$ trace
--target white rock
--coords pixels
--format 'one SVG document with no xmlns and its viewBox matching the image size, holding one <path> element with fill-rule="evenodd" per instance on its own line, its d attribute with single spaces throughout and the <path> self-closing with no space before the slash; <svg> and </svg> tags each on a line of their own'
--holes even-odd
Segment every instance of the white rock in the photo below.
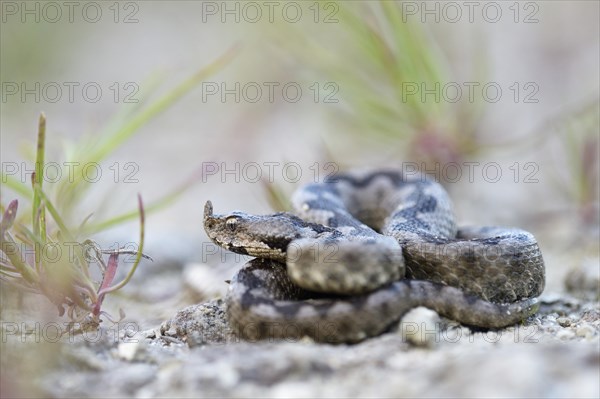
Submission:
<svg viewBox="0 0 600 399">
<path fill-rule="evenodd" d="M 593 326 L 588 323 L 584 323 L 579 327 L 577 328 L 576 335 L 581 337 L 585 337 L 587 339 L 593 338 L 595 334 L 595 330 Z"/>
<path fill-rule="evenodd" d="M 432 347 L 440 341 L 440 317 L 436 312 L 424 307 L 418 307 L 408 312 L 401 320 L 400 325 L 399 332 L 403 340 L 411 343 L 414 345 L 422 347 Z"/>
<path fill-rule="evenodd" d="M 121 342 L 118 346 L 118 356 L 122 359 L 128 361 L 132 361 L 135 357 L 138 351 L 140 346 L 139 342 Z"/>
<path fill-rule="evenodd" d="M 560 329 L 556 334 L 556 338 L 557 338 L 564 341 L 573 339 L 575 337 L 575 333 L 572 330 L 568 329 Z"/>
</svg>

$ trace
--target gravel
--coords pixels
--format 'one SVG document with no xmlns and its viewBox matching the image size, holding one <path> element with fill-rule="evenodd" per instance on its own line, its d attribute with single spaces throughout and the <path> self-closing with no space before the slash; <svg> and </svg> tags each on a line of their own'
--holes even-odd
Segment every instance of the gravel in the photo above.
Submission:
<svg viewBox="0 0 600 399">
<path fill-rule="evenodd" d="M 541 296 L 539 313 L 519 325 L 498 331 L 475 331 L 439 316 L 429 309 L 417 308 L 408 313 L 392 331 L 355 345 L 332 345 L 315 343 L 310 339 L 250 342 L 242 341 L 232 333 L 227 321 L 225 304 L 219 297 L 227 287 L 223 279 L 223 269 L 210 276 L 210 269 L 193 263 L 183 263 L 170 266 L 180 274 L 176 287 L 155 287 L 160 294 L 147 294 L 148 286 L 139 282 L 129 287 L 128 302 L 124 306 L 128 314 L 126 321 L 115 325 L 104 322 L 98 333 L 91 335 L 66 335 L 58 342 L 36 341 L 30 331 L 35 319 L 11 325 L 10 335 L 3 328 L 2 365 L 2 396 L 92 397 L 452 397 L 600 397 L 600 302 L 591 297 L 587 281 L 566 291 L 548 291 Z M 212 285 L 210 293 L 218 297 L 187 306 L 178 304 L 203 295 L 201 285 L 192 285 L 188 280 L 200 276 Z M 154 285 L 172 285 L 173 274 L 153 264 L 154 272 L 146 271 Z M 2 309 L 3 322 L 24 319 L 23 314 Z M 149 298 L 164 298 L 153 303 L 147 303 Z"/>
</svg>

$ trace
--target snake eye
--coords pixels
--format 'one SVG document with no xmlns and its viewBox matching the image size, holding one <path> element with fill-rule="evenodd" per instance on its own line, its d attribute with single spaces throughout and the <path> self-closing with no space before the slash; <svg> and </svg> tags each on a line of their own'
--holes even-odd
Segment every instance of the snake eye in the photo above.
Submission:
<svg viewBox="0 0 600 399">
<path fill-rule="evenodd" d="M 226 219 L 225 224 L 228 229 L 233 232 L 234 230 L 235 232 L 236 228 L 238 221 L 238 217 L 236 216 L 231 216 Z"/>
</svg>

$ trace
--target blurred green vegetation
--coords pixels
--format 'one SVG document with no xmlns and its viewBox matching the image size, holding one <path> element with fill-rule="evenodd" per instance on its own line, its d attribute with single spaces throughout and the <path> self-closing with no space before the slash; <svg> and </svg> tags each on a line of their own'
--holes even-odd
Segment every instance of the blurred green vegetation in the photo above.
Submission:
<svg viewBox="0 0 600 399">
<path fill-rule="evenodd" d="M 490 139 L 480 129 L 480 122 L 487 110 L 485 101 L 479 95 L 471 102 L 463 98 L 458 102 L 425 100 L 419 95 L 409 95 L 416 86 L 431 89 L 438 84 L 459 81 L 449 62 L 426 24 L 415 23 L 402 15 L 402 3 L 393 1 L 334 2 L 326 1 L 326 7 L 335 20 L 323 33 L 323 24 L 267 24 L 264 29 L 284 57 L 292 56 L 303 68 L 301 73 L 311 80 L 335 82 L 340 89 L 335 95 L 342 100 L 334 110 L 334 126 L 321 151 L 325 161 L 333 161 L 347 168 L 346 154 L 340 155 L 339 145 L 363 155 L 377 154 L 381 164 L 394 164 L 398 160 L 415 161 L 426 171 L 436 170 L 435 166 L 474 160 L 479 157 L 510 153 L 534 152 L 551 139 L 561 141 L 567 164 L 556 165 L 559 173 L 567 169 L 569 176 L 554 186 L 579 212 L 587 223 L 598 224 L 598 137 L 600 130 L 597 98 L 564 114 L 553 117 L 541 129 L 522 134 L 518 138 Z M 273 209 L 288 209 L 285 190 L 281 187 L 266 184 L 266 195 Z M 469 81 L 487 81 L 487 62 L 485 54 L 476 54 L 472 60 L 466 60 L 475 75 Z M 444 176 L 436 176 L 444 185 Z M 354 135 L 349 143 L 348 134 Z"/>
<path fill-rule="evenodd" d="M 103 299 L 106 294 L 121 288 L 130 280 L 142 256 L 144 237 L 144 206 L 138 197 L 138 208 L 113 217 L 98 220 L 99 215 L 89 215 L 82 220 L 77 214 L 80 204 L 89 197 L 93 182 L 84 178 L 83 168 L 90 164 L 99 164 L 133 135 L 141 133 L 141 127 L 168 109 L 178 100 L 208 77 L 220 70 L 232 59 L 238 49 L 232 49 L 165 94 L 154 100 L 149 97 L 158 85 L 154 84 L 143 95 L 142 101 L 122 110 L 107 126 L 103 134 L 82 137 L 79 142 L 68 145 L 62 162 L 73 162 L 75 170 L 70 179 L 46 182 L 44 171 L 46 164 L 46 119 L 44 115 L 40 116 L 37 141 L 35 147 L 34 172 L 31 177 L 31 182 L 25 182 L 2 172 L 3 188 L 0 209 L 3 216 L 0 225 L 0 241 L 2 253 L 0 260 L 0 279 L 21 291 L 42 294 L 58 307 L 61 316 L 66 312 L 71 320 L 88 322 L 93 327 L 97 326 Z M 103 250 L 86 237 L 111 228 L 137 217 L 140 217 L 140 238 L 137 249 L 122 248 L 111 250 Z M 194 183 L 194 177 L 179 187 L 146 207 L 146 211 L 158 210 L 172 202 Z M 124 280 L 117 284 L 113 284 L 119 258 L 121 254 L 135 255 L 135 260 Z M 18 200 L 12 200 L 5 206 L 6 188 L 31 201 L 18 213 Z M 89 269 L 92 264 L 97 265 L 103 278 L 101 282 L 94 282 Z M 102 254 L 110 254 L 109 261 L 105 265 Z M 111 196 L 106 196 L 106 202 L 110 201 Z"/>
<path fill-rule="evenodd" d="M 558 191 L 572 204 L 579 215 L 581 221 L 584 225 L 597 229 L 600 222 L 600 182 L 600 102 L 596 100 L 559 121 L 555 124 L 554 128 L 561 139 L 561 148 L 566 156 L 567 175 L 557 182 Z M 557 176 L 562 175 L 561 171 L 556 171 Z"/>
<path fill-rule="evenodd" d="M 394 156 L 405 155 L 404 160 L 417 160 L 428 163 L 437 162 L 457 162 L 483 151 L 487 144 L 478 134 L 476 127 L 483 111 L 483 103 L 476 99 L 472 102 L 423 101 L 420 94 L 422 85 L 429 90 L 447 82 L 455 81 L 448 61 L 423 24 L 416 24 L 402 17 L 401 2 L 383 1 L 355 2 L 327 2 L 327 8 L 334 6 L 335 28 L 327 31 L 328 35 L 312 34 L 307 27 L 290 24 L 274 24 L 265 27 L 277 45 L 291 52 L 313 77 L 335 83 L 340 90 L 335 95 L 343 100 L 337 109 L 336 124 L 343 133 L 352 133 L 359 148 L 366 144 L 366 148 L 393 146 L 398 149 Z M 481 59 L 473 67 L 483 79 L 484 66 Z M 338 139 L 333 132 L 332 143 Z"/>
</svg>

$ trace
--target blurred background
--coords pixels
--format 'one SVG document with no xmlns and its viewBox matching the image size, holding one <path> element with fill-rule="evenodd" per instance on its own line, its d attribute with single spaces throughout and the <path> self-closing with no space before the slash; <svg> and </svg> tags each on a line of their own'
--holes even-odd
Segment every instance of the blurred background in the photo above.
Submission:
<svg viewBox="0 0 600 399">
<path fill-rule="evenodd" d="M 2 93 L 0 116 L 2 172 L 13 177 L 11 186 L 3 180 L 1 198 L 3 206 L 16 197 L 27 218 L 27 189 L 15 189 L 15 180 L 28 188 L 34 157 L 39 113 L 46 113 L 46 161 L 61 165 L 63 182 L 43 184 L 71 227 L 77 226 L 91 213 L 91 225 L 135 209 L 137 192 L 147 205 L 176 194 L 175 199 L 146 217 L 147 250 L 161 266 L 168 257 L 218 264 L 220 259 L 203 259 L 202 244 L 208 242 L 202 227 L 203 204 L 210 199 L 219 213 L 237 209 L 260 214 L 288 206 L 287 199 L 298 185 L 321 178 L 334 170 L 381 166 L 423 170 L 444 183 L 454 199 L 459 224 L 515 225 L 530 230 L 539 238 L 548 268 L 547 291 L 562 291 L 564 273 L 586 259 L 598 259 L 599 32 L 599 2 L 582 1 L 462 3 L 369 1 L 231 2 L 169 1 L 76 3 L 72 9 L 62 3 L 3 1 L 0 45 Z M 99 224 L 80 239 L 92 237 L 106 243 L 137 240 L 139 227 L 135 215 L 123 223 Z M 68 169 L 63 162 L 98 162 L 79 192 L 64 181 Z"/>
<path fill-rule="evenodd" d="M 455 3 L 383 2 L 296 2 L 271 5 L 251 2 L 159 2 L 79 3 L 71 8 L 61 4 L 2 2 L 1 74 L 2 82 L 1 135 L 3 172 L 28 185 L 34 158 L 38 114 L 45 112 L 47 119 L 47 162 L 57 162 L 63 189 L 45 185 L 74 226 L 92 212 L 94 221 L 136 209 L 136 192 L 149 204 L 186 186 L 175 204 L 149 215 L 146 230 L 150 243 L 176 236 L 187 242 L 176 249 L 197 257 L 200 242 L 206 241 L 201 222 L 204 201 L 213 200 L 217 213 L 235 209 L 263 213 L 286 201 L 273 202 L 273 193 L 287 198 L 299 184 L 321 178 L 339 168 L 390 166 L 425 170 L 447 186 L 454 197 L 459 223 L 519 225 L 562 242 L 581 243 L 584 236 L 598 236 L 598 156 L 599 35 L 597 2 L 531 2 L 467 6 Z M 206 73 L 177 96 L 177 100 L 122 135 L 98 161 L 98 167 L 72 173 L 88 173 L 86 191 L 67 201 L 64 193 L 69 171 L 66 161 L 85 163 L 106 137 L 130 128 L 132 120 L 199 71 Z M 127 225 L 114 224 L 121 232 L 110 231 L 110 237 L 137 236 L 137 221 Z M 2 184 L 2 204 L 19 195 Z"/>
<path fill-rule="evenodd" d="M 45 112 L 48 120 L 48 161 L 64 162 L 64 150 L 85 141 L 91 147 L 129 115 L 121 115 L 150 102 L 228 52 L 231 56 L 176 103 L 144 125 L 102 162 L 102 177 L 93 182 L 93 195 L 80 203 L 83 215 L 95 211 L 102 194 L 111 193 L 110 212 L 125 206 L 135 209 L 134 194 L 140 192 L 148 202 L 171 190 L 209 162 L 217 162 L 219 170 L 199 182 L 172 207 L 150 217 L 148 234 L 167 228 L 197 236 L 202 233 L 200 218 L 205 199 L 214 199 L 218 211 L 237 207 L 256 212 L 269 211 L 261 183 L 251 182 L 255 170 L 247 165 L 246 179 L 221 173 L 255 161 L 266 178 L 270 169 L 264 162 L 280 162 L 272 168 L 274 181 L 286 192 L 315 176 L 312 165 L 319 161 L 321 176 L 327 173 L 325 162 L 336 162 L 340 168 L 427 162 L 429 170 L 435 170 L 435 161 L 450 189 L 465 196 L 456 202 L 461 220 L 490 223 L 520 221 L 550 212 L 581 210 L 586 217 L 595 218 L 598 212 L 585 209 L 597 205 L 597 187 L 593 187 L 597 163 L 598 37 L 597 2 L 530 2 L 469 7 L 435 3 L 427 6 L 417 2 L 300 2 L 267 7 L 259 2 L 158 2 L 90 5 L 82 3 L 72 9 L 35 3 L 28 11 L 22 3 L 2 2 L 2 162 L 31 162 L 39 112 Z M 496 182 L 481 179 L 485 162 L 499 162 L 503 176 Z M 477 183 L 466 179 L 465 161 L 482 163 L 472 170 Z M 455 171 L 442 172 L 449 162 L 459 163 L 463 176 L 455 179 Z M 289 161 L 300 165 L 302 174 L 297 182 L 292 169 L 282 170 Z M 487 213 L 486 220 L 470 219 L 471 211 Z M 147 99 L 144 92 L 157 86 Z M 3 189 L 3 201 L 10 199 Z"/>
</svg>

